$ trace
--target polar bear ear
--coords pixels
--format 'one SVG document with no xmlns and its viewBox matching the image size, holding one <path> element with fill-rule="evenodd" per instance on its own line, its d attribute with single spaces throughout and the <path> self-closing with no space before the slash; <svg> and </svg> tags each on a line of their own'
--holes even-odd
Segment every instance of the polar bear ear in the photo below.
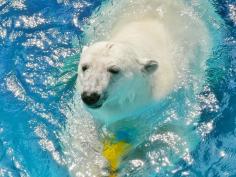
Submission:
<svg viewBox="0 0 236 177">
<path fill-rule="evenodd" d="M 83 53 L 88 49 L 88 46 L 84 46 L 82 50 L 82 54 Z"/>
<path fill-rule="evenodd" d="M 142 72 L 146 73 L 151 74 L 155 71 L 157 70 L 158 66 L 158 62 L 154 60 L 150 60 L 148 61 L 143 65 Z"/>
</svg>

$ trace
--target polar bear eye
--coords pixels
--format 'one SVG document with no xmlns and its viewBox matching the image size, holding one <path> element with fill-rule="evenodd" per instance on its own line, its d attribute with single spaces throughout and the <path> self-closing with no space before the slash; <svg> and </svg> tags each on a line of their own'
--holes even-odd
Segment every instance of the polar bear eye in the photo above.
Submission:
<svg viewBox="0 0 236 177">
<path fill-rule="evenodd" d="M 120 72 L 120 68 L 116 66 L 111 66 L 113 67 L 108 68 L 108 72 L 110 72 L 112 74 L 118 74 Z"/>
<path fill-rule="evenodd" d="M 84 65 L 81 67 L 83 72 L 87 70 L 88 69 L 88 65 Z"/>
</svg>

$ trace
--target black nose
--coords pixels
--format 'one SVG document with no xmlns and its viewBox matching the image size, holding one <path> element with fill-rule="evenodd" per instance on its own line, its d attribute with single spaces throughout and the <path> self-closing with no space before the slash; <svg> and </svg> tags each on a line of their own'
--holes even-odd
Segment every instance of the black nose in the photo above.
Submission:
<svg viewBox="0 0 236 177">
<path fill-rule="evenodd" d="M 99 101 L 100 97 L 101 96 L 97 93 L 93 92 L 94 93 L 83 92 L 81 95 L 81 97 L 84 103 L 90 106 L 95 104 Z"/>
</svg>

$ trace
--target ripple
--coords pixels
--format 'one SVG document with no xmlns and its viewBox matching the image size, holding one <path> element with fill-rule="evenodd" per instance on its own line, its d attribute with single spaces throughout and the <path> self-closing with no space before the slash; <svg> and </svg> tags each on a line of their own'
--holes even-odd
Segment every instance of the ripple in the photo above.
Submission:
<svg viewBox="0 0 236 177">
<path fill-rule="evenodd" d="M 13 93 L 15 97 L 16 97 L 20 100 L 25 101 L 26 99 L 26 93 L 24 89 L 20 83 L 18 81 L 16 77 L 17 76 L 11 75 L 5 79 L 6 83 L 6 85 L 7 89 Z"/>
<path fill-rule="evenodd" d="M 230 19 L 234 22 L 234 25 L 236 25 L 236 5 L 232 4 L 229 4 L 229 15 Z"/>
<path fill-rule="evenodd" d="M 3 40 L 5 38 L 7 34 L 7 30 L 1 27 L 0 28 L 0 36 Z"/>
<path fill-rule="evenodd" d="M 39 26 L 40 25 L 48 23 L 48 22 L 43 16 L 41 13 L 37 13 L 39 14 L 35 14 L 32 16 L 24 16 L 26 15 L 19 16 L 19 19 L 15 22 L 15 26 L 16 28 L 20 27 L 27 28 L 35 28 Z"/>
<path fill-rule="evenodd" d="M 16 9 L 23 10 L 25 10 L 26 9 L 25 0 L 12 0 L 12 2 L 11 6 Z"/>
<path fill-rule="evenodd" d="M 55 147 L 53 142 L 48 139 L 48 133 L 46 129 L 43 125 L 40 125 L 36 127 L 34 131 L 39 138 L 40 138 L 39 143 L 44 151 L 45 150 L 46 150 L 51 153 L 54 160 L 58 163 L 62 165 L 66 164 L 65 163 L 64 159 L 61 157 L 60 152 L 57 151 Z"/>
</svg>

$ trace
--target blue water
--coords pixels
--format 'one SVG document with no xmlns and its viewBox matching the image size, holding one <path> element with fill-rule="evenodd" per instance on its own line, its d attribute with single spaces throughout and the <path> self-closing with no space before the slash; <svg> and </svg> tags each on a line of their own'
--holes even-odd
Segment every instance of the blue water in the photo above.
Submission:
<svg viewBox="0 0 236 177">
<path fill-rule="evenodd" d="M 0 5 L 0 106 L 0 176 L 5 177 L 11 176 L 50 177 L 63 177 L 70 176 L 68 167 L 63 154 L 63 146 L 60 141 L 60 132 L 66 125 L 66 116 L 63 111 L 63 105 L 73 97 L 73 83 L 75 79 L 75 70 L 77 61 L 78 45 L 82 39 L 83 25 L 94 10 L 101 4 L 102 0 L 63 0 L 20 0 L 16 1 L 2 0 Z M 211 89 L 218 100 L 219 110 L 211 112 L 207 110 L 202 112 L 201 121 L 212 121 L 213 129 L 200 143 L 193 153 L 194 163 L 190 165 L 183 162 L 180 169 L 175 173 L 170 173 L 169 176 L 186 176 L 207 177 L 236 176 L 236 79 L 236 4 L 234 0 L 213 0 L 213 5 L 225 24 L 221 29 L 224 36 L 220 46 L 214 51 L 215 57 L 219 59 L 214 64 L 215 68 L 208 71 L 208 78 Z M 69 56 L 71 63 L 67 64 Z M 209 60 L 208 66 L 212 65 Z"/>
</svg>

